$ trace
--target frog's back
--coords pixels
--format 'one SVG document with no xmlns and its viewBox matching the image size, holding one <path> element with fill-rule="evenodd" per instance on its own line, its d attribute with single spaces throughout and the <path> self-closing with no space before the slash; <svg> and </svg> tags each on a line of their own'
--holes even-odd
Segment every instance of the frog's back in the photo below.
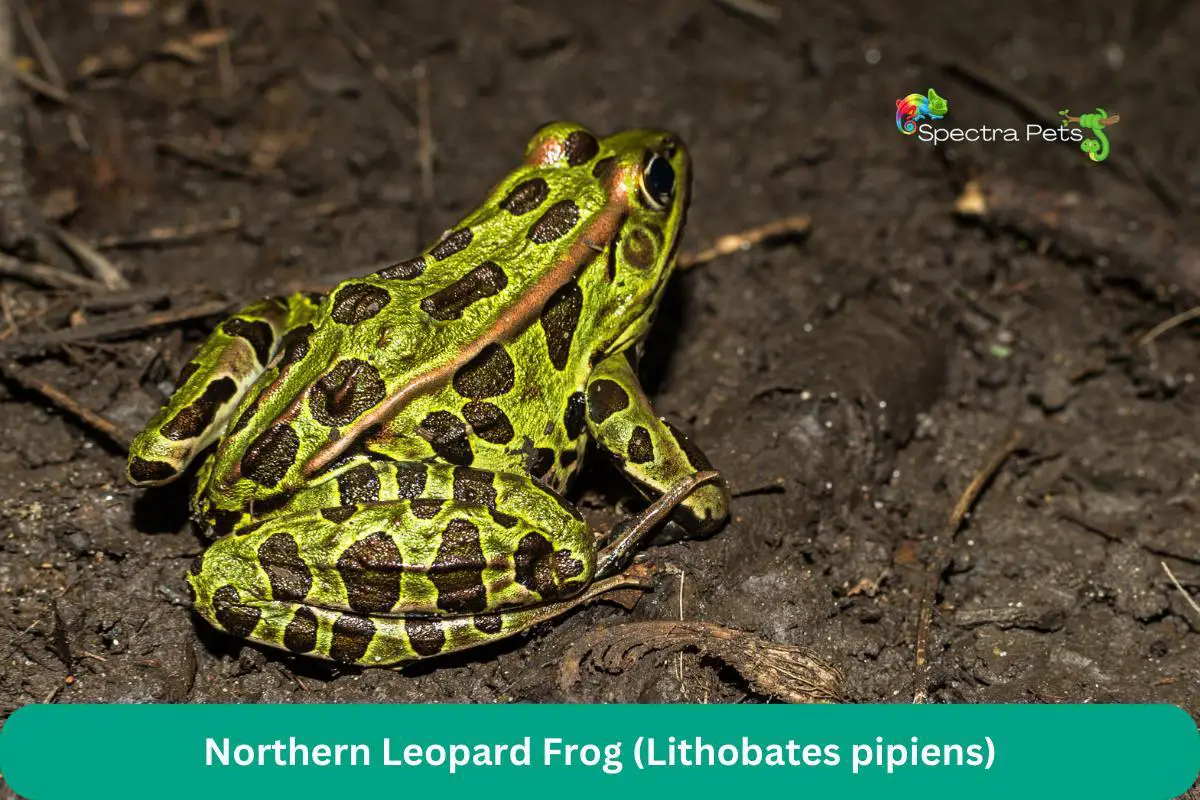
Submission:
<svg viewBox="0 0 1200 800">
<path fill-rule="evenodd" d="M 440 460 L 457 465 L 507 471 L 522 469 L 560 488 L 572 473 L 583 441 L 583 387 L 593 352 L 589 345 L 602 304 L 584 302 L 585 295 L 609 281 L 601 253 L 619 225 L 620 212 L 595 176 L 599 143 L 587 131 L 578 131 L 568 152 L 552 166 L 528 164 L 495 187 L 488 200 L 422 255 L 339 285 L 328 295 L 310 323 L 291 333 L 268 369 L 247 394 L 215 456 L 208 490 L 238 503 L 294 491 L 357 460 L 376 456 L 400 460 Z"/>
</svg>

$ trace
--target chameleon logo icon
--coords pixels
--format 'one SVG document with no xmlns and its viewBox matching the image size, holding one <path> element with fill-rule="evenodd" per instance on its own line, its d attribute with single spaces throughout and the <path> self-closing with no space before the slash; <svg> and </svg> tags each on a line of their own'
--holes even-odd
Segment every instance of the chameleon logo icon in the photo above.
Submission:
<svg viewBox="0 0 1200 800">
<path fill-rule="evenodd" d="M 1068 109 L 1063 109 L 1058 112 L 1063 117 L 1061 126 L 1066 127 L 1071 123 L 1076 123 L 1082 128 L 1091 132 L 1094 138 L 1085 139 L 1080 145 L 1080 149 L 1087 154 L 1093 162 L 1102 162 L 1110 155 L 1110 145 L 1108 137 L 1105 131 L 1105 127 L 1118 123 L 1121 118 L 1116 114 L 1109 115 L 1103 108 L 1097 108 L 1095 113 L 1086 113 L 1079 116 L 1071 116 Z"/>
<path fill-rule="evenodd" d="M 896 101 L 896 113 L 895 117 L 897 128 L 906 135 L 912 135 L 917 129 L 916 121 L 924 119 L 936 120 L 944 118 L 948 110 L 948 102 L 936 93 L 931 87 L 925 95 L 917 93 L 910 94 Z"/>
</svg>

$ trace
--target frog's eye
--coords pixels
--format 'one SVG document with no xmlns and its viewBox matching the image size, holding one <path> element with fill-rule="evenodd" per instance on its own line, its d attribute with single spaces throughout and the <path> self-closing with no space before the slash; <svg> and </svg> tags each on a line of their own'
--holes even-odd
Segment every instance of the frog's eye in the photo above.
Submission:
<svg viewBox="0 0 1200 800">
<path fill-rule="evenodd" d="M 655 210 L 665 210 L 673 200 L 675 192 L 676 174 L 668 158 L 653 153 L 646 163 L 642 172 L 641 186 L 643 195 L 649 205 Z"/>
</svg>

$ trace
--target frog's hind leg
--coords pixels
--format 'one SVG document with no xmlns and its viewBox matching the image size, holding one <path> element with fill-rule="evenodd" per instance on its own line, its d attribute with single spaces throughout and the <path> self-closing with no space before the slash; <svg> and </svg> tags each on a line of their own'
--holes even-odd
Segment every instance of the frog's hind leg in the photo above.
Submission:
<svg viewBox="0 0 1200 800">
<path fill-rule="evenodd" d="M 212 624 L 235 635 L 297 653 L 367 666 L 386 666 L 465 649 L 510 636 L 564 612 L 599 590 L 628 584 L 634 577 L 621 577 L 595 585 L 596 559 L 595 536 L 577 511 L 554 492 L 523 475 L 493 473 L 471 468 L 413 463 L 362 462 L 295 497 L 285 512 L 242 528 L 214 542 L 189 570 L 188 581 L 197 611 Z"/>
<path fill-rule="evenodd" d="M 626 356 L 622 353 L 604 359 L 593 370 L 589 378 L 586 395 L 588 429 L 597 443 L 612 456 L 618 467 L 649 500 L 660 500 L 680 491 L 700 474 L 713 469 L 705 455 L 669 422 L 657 416 Z M 716 531 L 728 516 L 729 490 L 722 477 L 712 476 L 694 485 L 666 508 L 668 515 L 655 540 L 671 541 L 687 537 L 703 537 Z"/>
<path fill-rule="evenodd" d="M 204 342 L 180 375 L 173 394 L 131 444 L 127 470 L 130 481 L 136 485 L 161 485 L 175 480 L 199 452 L 217 439 L 248 387 L 262 374 L 270 360 L 285 346 L 287 333 L 303 329 L 317 312 L 318 300 L 311 296 L 298 294 L 287 297 L 269 298 L 245 307 L 223 322 Z"/>
</svg>

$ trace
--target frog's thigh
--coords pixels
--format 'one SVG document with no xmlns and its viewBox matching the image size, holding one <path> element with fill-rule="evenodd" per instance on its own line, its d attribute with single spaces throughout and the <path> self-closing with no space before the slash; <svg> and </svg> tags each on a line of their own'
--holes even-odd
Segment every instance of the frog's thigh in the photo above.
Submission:
<svg viewBox="0 0 1200 800">
<path fill-rule="evenodd" d="M 590 433 L 604 450 L 613 456 L 622 472 L 650 499 L 656 499 L 686 476 L 713 469 L 706 456 L 670 423 L 657 417 L 630 364 L 623 353 L 610 357 L 598 364 L 589 378 L 587 390 L 587 422 Z M 667 531 L 668 535 L 703 536 L 717 529 L 728 515 L 729 491 L 723 479 L 699 488 L 687 497 L 672 514 L 668 526 L 678 525 L 683 531 Z"/>
<path fill-rule="evenodd" d="M 285 334 L 306 324 L 315 313 L 316 303 L 306 295 L 294 295 L 289 297 L 269 298 L 245 307 L 224 321 L 204 342 L 180 375 L 174 393 L 132 442 L 128 462 L 128 477 L 136 485 L 158 485 L 174 481 L 199 452 L 216 440 L 248 387 L 262 374 L 268 362 L 280 348 Z"/>
<path fill-rule="evenodd" d="M 452 487 L 447 496 L 383 501 L 285 514 L 215 542 L 191 568 L 188 578 L 198 612 L 214 625 L 230 633 L 294 652 L 365 665 L 387 665 L 464 649 L 517 633 L 547 618 L 527 609 L 579 594 L 592 582 L 596 560 L 594 537 L 576 511 L 525 477 L 489 474 L 495 498 L 487 492 L 479 470 L 448 469 Z M 470 490 L 476 499 L 458 499 Z"/>
</svg>

